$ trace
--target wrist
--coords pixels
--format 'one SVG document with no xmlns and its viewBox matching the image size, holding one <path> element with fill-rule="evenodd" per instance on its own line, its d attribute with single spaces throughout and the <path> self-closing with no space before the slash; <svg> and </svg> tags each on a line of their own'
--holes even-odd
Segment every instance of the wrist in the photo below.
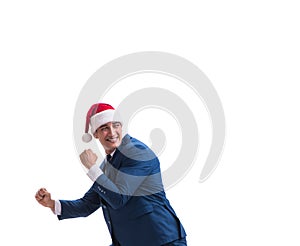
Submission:
<svg viewBox="0 0 300 246">
<path fill-rule="evenodd" d="M 100 169 L 98 165 L 94 164 L 89 170 L 87 174 L 90 179 L 94 182 L 95 182 L 100 175 L 103 174 L 102 170 Z"/>
<path fill-rule="evenodd" d="M 47 206 L 49 208 L 54 212 L 55 210 L 55 201 L 51 199 L 48 203 Z"/>
</svg>

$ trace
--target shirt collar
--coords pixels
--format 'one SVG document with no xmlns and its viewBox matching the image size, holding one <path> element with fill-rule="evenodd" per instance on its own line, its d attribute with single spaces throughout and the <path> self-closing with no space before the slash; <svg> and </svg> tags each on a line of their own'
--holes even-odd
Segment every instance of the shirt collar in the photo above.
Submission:
<svg viewBox="0 0 300 246">
<path fill-rule="evenodd" d="M 112 153 L 109 154 L 112 158 L 113 156 L 116 151 L 116 148 Z"/>
</svg>

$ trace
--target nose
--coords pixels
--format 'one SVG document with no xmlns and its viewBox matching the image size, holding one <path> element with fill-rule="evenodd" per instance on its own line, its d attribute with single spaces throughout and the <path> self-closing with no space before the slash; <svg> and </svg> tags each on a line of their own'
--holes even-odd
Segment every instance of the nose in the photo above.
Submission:
<svg viewBox="0 0 300 246">
<path fill-rule="evenodd" d="M 110 136 L 114 136 L 116 131 L 117 130 L 113 127 L 112 123 L 109 127 L 109 134 Z"/>
</svg>

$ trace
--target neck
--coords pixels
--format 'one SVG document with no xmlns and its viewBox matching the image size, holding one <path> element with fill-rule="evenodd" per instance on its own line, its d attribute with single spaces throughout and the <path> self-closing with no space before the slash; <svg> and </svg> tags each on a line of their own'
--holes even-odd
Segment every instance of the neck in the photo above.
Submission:
<svg viewBox="0 0 300 246">
<path fill-rule="evenodd" d="M 113 153 L 116 149 L 117 148 L 113 149 L 109 149 L 105 150 L 105 152 L 107 155 Z"/>
</svg>

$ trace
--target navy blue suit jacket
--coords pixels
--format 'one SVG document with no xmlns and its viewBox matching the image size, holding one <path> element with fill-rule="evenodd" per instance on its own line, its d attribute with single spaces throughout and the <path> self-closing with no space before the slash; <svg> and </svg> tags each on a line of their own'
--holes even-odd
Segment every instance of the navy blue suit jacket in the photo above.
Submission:
<svg viewBox="0 0 300 246">
<path fill-rule="evenodd" d="M 127 134 L 123 137 L 121 145 L 116 150 L 110 162 L 104 161 L 100 167 L 105 174 L 100 175 L 91 187 L 82 198 L 75 200 L 60 200 L 62 208 L 62 213 L 58 217 L 60 220 L 69 218 L 82 217 L 88 216 L 102 206 L 104 217 L 113 241 L 113 245 L 130 246 L 158 246 L 186 236 L 184 229 L 166 197 L 163 187 L 161 177 L 159 160 L 151 150 L 143 143 Z"/>
</svg>

